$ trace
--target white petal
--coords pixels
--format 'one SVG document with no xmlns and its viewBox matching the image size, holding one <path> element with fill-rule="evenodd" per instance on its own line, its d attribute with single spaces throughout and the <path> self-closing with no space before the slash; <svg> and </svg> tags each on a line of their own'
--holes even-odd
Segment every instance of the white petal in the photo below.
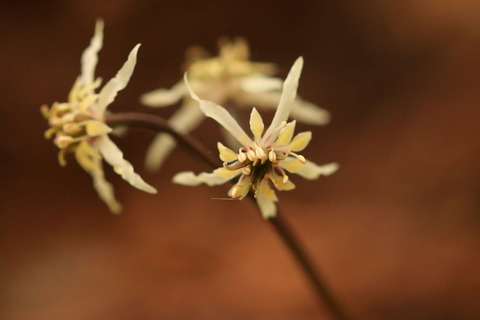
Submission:
<svg viewBox="0 0 480 320">
<path fill-rule="evenodd" d="M 156 136 L 150 145 L 147 151 L 145 161 L 145 165 L 146 169 L 150 172 L 154 172 L 158 171 L 172 151 L 176 147 L 176 142 L 174 138 L 168 134 L 162 133 Z"/>
<path fill-rule="evenodd" d="M 129 55 L 127 60 L 122 67 L 117 73 L 115 77 L 110 80 L 102 89 L 100 92 L 98 101 L 96 107 L 96 112 L 102 116 L 107 107 L 114 99 L 119 91 L 125 88 L 129 81 L 135 67 L 137 58 L 137 54 L 140 44 L 137 44 L 132 50 Z"/>
<path fill-rule="evenodd" d="M 275 140 L 278 133 L 277 129 L 283 121 L 287 120 L 290 114 L 297 91 L 299 79 L 302 70 L 303 64 L 303 58 L 299 57 L 295 62 L 292 67 L 283 85 L 283 89 L 279 104 L 274 117 L 269 128 L 267 130 L 264 136 L 264 142 L 273 141 Z"/>
<path fill-rule="evenodd" d="M 123 153 L 106 135 L 98 137 L 96 142 L 99 150 L 104 159 L 113 167 L 114 171 L 133 186 L 148 193 L 152 193 L 153 194 L 158 193 L 156 189 L 145 182 L 139 175 L 135 173 L 133 167 L 130 162 L 126 161 L 123 157 Z"/>
<path fill-rule="evenodd" d="M 263 132 L 264 128 L 264 125 L 263 120 L 261 116 L 256 109 L 257 108 L 253 108 L 250 117 L 250 128 L 254 136 L 255 141 L 259 141 Z"/>
<path fill-rule="evenodd" d="M 171 105 L 177 103 L 181 99 L 187 95 L 188 91 L 183 81 L 181 81 L 175 85 L 170 89 L 166 89 L 162 88 L 143 94 L 140 98 L 142 104 L 152 107 L 163 107 Z"/>
<path fill-rule="evenodd" d="M 270 187 L 267 182 L 261 182 L 260 189 L 256 196 L 256 200 L 263 217 L 266 219 L 270 218 L 275 217 L 276 213 L 276 207 L 275 202 L 278 201 L 274 191 Z"/>
<path fill-rule="evenodd" d="M 201 122 L 205 118 L 203 113 L 200 109 L 195 101 L 190 100 L 180 108 L 169 120 L 169 124 L 176 130 L 181 133 L 185 134 L 196 128 Z M 157 135 L 147 151 L 145 163 L 147 170 L 154 172 L 158 170 L 176 145 L 176 140 L 167 134 L 162 133 Z"/>
<path fill-rule="evenodd" d="M 312 162 L 307 160 L 306 164 L 299 169 L 295 173 L 305 178 L 311 180 L 316 179 L 321 175 L 325 176 L 329 176 L 337 171 L 339 167 L 337 163 L 335 162 L 323 165 L 318 165 Z"/>
<path fill-rule="evenodd" d="M 331 117 L 329 112 L 312 103 L 308 102 L 297 97 L 294 101 L 290 116 L 295 119 L 299 120 L 299 121 L 307 124 L 318 125 L 324 125 L 329 122 Z"/>
<path fill-rule="evenodd" d="M 205 100 L 200 99 L 191 88 L 187 78 L 187 74 L 184 75 L 185 82 L 193 99 L 198 101 L 201 109 L 206 116 L 211 118 L 215 120 L 233 135 L 242 145 L 247 146 L 251 146 L 253 142 L 226 109 L 213 102 Z"/>
<path fill-rule="evenodd" d="M 94 75 L 95 70 L 98 60 L 98 53 L 102 47 L 103 39 L 103 32 L 104 24 L 102 20 L 97 20 L 94 35 L 91 40 L 89 47 L 83 52 L 81 59 L 81 81 L 84 86 L 92 84 L 94 81 L 95 76 Z"/>
<path fill-rule="evenodd" d="M 115 199 L 113 190 L 113 186 L 105 179 L 104 174 L 102 169 L 91 173 L 94 183 L 94 187 L 98 194 L 101 199 L 106 203 L 110 210 L 114 213 L 118 213 L 121 211 L 122 207 L 119 202 Z"/>
<path fill-rule="evenodd" d="M 262 75 L 252 75 L 244 78 L 240 80 L 240 85 L 241 89 L 250 94 L 254 94 L 276 90 L 281 90 L 283 81 L 279 78 L 270 77 Z"/>
<path fill-rule="evenodd" d="M 207 184 L 209 186 L 214 186 L 223 184 L 241 173 L 241 170 L 232 171 L 222 168 L 218 168 L 211 173 L 207 173 L 203 172 L 196 176 L 193 172 L 180 172 L 175 175 L 172 180 L 175 183 L 183 185 L 192 186 L 197 186 L 203 183 Z"/>
</svg>

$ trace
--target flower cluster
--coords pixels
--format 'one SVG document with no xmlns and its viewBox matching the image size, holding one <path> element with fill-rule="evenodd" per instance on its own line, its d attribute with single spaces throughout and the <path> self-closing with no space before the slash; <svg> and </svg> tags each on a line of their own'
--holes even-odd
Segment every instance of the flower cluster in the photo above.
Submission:
<svg viewBox="0 0 480 320">
<path fill-rule="evenodd" d="M 264 218 L 275 217 L 278 198 L 274 190 L 287 191 L 296 188 L 289 175 L 293 172 L 307 179 L 317 179 L 320 175 L 327 176 L 338 170 L 338 163 L 319 165 L 307 160 L 300 154 L 308 145 L 312 137 L 311 132 L 294 133 L 297 120 L 315 124 L 325 124 L 329 119 L 328 113 L 314 105 L 297 97 L 297 89 L 303 65 L 303 57 L 298 58 L 293 65 L 285 81 L 271 76 L 275 71 L 275 65 L 250 61 L 247 43 L 241 38 L 232 42 L 226 41 L 220 45 L 219 57 L 208 57 L 198 48 L 190 55 L 188 67 L 183 80 L 170 90 L 160 89 L 142 96 L 142 102 L 152 106 L 166 106 L 183 99 L 184 105 L 169 121 L 172 127 L 181 133 L 190 132 L 204 117 L 210 117 L 220 124 L 239 147 L 237 152 L 219 142 L 217 146 L 223 165 L 209 173 L 180 172 L 172 178 L 175 183 L 192 186 L 204 183 L 211 186 L 222 184 L 237 177 L 237 182 L 230 188 L 228 195 L 234 199 L 242 199 L 250 193 L 254 196 Z M 122 152 L 108 136 L 113 130 L 106 121 L 106 109 L 114 100 L 118 92 L 126 87 L 132 75 L 136 62 L 139 45 L 135 46 L 117 74 L 100 89 L 101 81 L 95 78 L 95 70 L 98 60 L 98 55 L 103 43 L 103 22 L 98 20 L 93 38 L 81 57 L 81 72 L 69 93 L 67 102 L 55 102 L 51 106 L 43 105 L 40 109 L 51 127 L 44 133 L 47 139 L 53 139 L 56 146 L 60 149 L 58 157 L 61 165 L 66 166 L 66 154 L 73 153 L 79 165 L 92 176 L 95 189 L 112 212 L 120 212 L 121 206 L 115 198 L 112 185 L 105 179 L 102 163 L 103 159 L 113 167 L 114 171 L 133 186 L 148 193 L 157 193 L 156 189 L 144 181 L 135 171 L 131 163 L 125 160 Z M 232 102 L 239 106 L 253 105 L 275 109 L 275 114 L 267 130 L 257 109 L 253 108 L 250 117 L 250 128 L 252 135 L 247 134 L 226 109 L 218 104 Z M 146 156 L 150 169 L 159 167 L 164 159 L 176 144 L 168 134 L 159 134 Z M 288 121 L 291 116 L 296 120 Z"/>
<path fill-rule="evenodd" d="M 219 56 L 211 57 L 202 49 L 197 47 L 191 48 L 187 54 L 187 69 L 190 85 L 193 89 L 202 99 L 209 100 L 221 105 L 231 103 L 237 106 L 249 106 L 253 105 L 267 109 L 275 109 L 281 97 L 282 80 L 272 76 L 276 71 L 275 65 L 268 63 L 253 62 L 249 60 L 249 49 L 246 40 L 239 38 L 232 41 L 225 39 L 219 43 Z M 170 89 L 159 89 L 145 94 L 140 98 L 143 104 L 153 107 L 164 107 L 174 104 L 183 99 L 182 106 L 169 120 L 171 126 L 181 133 L 188 133 L 197 127 L 205 117 L 195 101 L 191 98 L 184 81 L 180 81 Z M 292 103 L 291 117 L 305 123 L 319 125 L 326 124 L 329 120 L 328 112 L 311 103 L 297 97 Z M 146 161 L 146 168 L 154 172 L 159 168 L 175 146 L 174 138 L 166 134 L 159 134 L 153 142 L 147 154 Z"/>
<path fill-rule="evenodd" d="M 185 74 L 185 82 L 193 99 L 199 102 L 201 111 L 208 117 L 212 118 L 225 128 L 242 146 L 237 153 L 218 142 L 218 147 L 223 166 L 210 173 L 201 173 L 197 176 L 192 172 L 181 172 L 174 176 L 173 181 L 180 184 L 193 186 L 204 183 L 210 186 L 222 184 L 240 175 L 236 184 L 229 190 L 228 195 L 233 198 L 243 199 L 252 190 L 263 216 L 267 219 L 276 215 L 275 203 L 278 199 L 270 183 L 279 191 L 293 190 L 295 186 L 286 172 L 295 173 L 307 179 L 315 179 L 322 175 L 330 175 L 338 169 L 337 163 L 332 163 L 321 166 L 307 160 L 299 153 L 309 144 L 311 137 L 311 132 L 302 132 L 293 137 L 296 121 L 286 122 L 293 107 L 304 59 L 300 57 L 294 63 L 283 85 L 283 91 L 274 117 L 268 129 L 264 132 L 264 123 L 258 111 L 254 108 L 251 113 L 250 122 L 250 128 L 253 135 L 253 139 L 249 137 L 225 108 L 211 101 L 200 99 L 191 86 Z"/>
<path fill-rule="evenodd" d="M 104 116 L 106 109 L 113 101 L 119 91 L 125 88 L 134 70 L 139 45 L 135 46 L 130 53 L 126 62 L 114 77 L 97 93 L 101 83 L 100 79 L 95 79 L 94 73 L 98 58 L 98 53 L 102 46 L 103 40 L 103 21 L 97 21 L 94 35 L 89 46 L 84 52 L 81 59 L 81 73 L 75 82 L 69 94 L 67 102 L 56 102 L 50 107 L 43 105 L 41 109 L 42 113 L 49 123 L 50 127 L 45 133 L 46 139 L 54 138 L 54 143 L 59 149 L 59 161 L 62 166 L 66 165 L 65 154 L 74 153 L 76 159 L 80 166 L 92 176 L 95 188 L 101 198 L 109 207 L 112 212 L 117 212 L 121 211 L 121 206 L 114 197 L 112 185 L 105 179 L 102 164 L 102 158 L 113 167 L 114 171 L 133 186 L 148 193 L 157 193 L 156 189 L 145 182 L 139 175 L 135 173 L 132 165 L 123 158 L 123 153 L 110 139 L 107 134 L 113 131 L 104 121 Z"/>
</svg>

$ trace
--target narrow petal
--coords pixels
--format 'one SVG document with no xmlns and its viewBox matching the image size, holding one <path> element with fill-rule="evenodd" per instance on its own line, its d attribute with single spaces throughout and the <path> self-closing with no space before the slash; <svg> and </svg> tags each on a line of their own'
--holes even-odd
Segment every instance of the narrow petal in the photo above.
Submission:
<svg viewBox="0 0 480 320">
<path fill-rule="evenodd" d="M 295 173 L 301 176 L 306 179 L 312 180 L 317 178 L 322 175 L 324 176 L 328 176 L 334 173 L 338 170 L 339 167 L 337 163 L 335 162 L 323 165 L 318 165 L 310 161 L 306 161 L 308 162 L 298 170 Z"/>
<path fill-rule="evenodd" d="M 241 170 L 233 171 L 228 170 L 224 168 L 219 168 L 210 173 L 203 172 L 196 176 L 193 172 L 180 172 L 175 175 L 172 180 L 175 183 L 188 186 L 197 186 L 203 183 L 207 184 L 209 186 L 214 186 L 223 184 L 241 173 Z"/>
<path fill-rule="evenodd" d="M 184 134 L 188 133 L 197 127 L 202 122 L 205 117 L 203 113 L 198 106 L 197 102 L 189 99 L 189 101 L 182 106 L 169 120 L 169 124 L 179 132 Z M 147 169 L 151 172 L 156 172 L 162 165 L 175 146 L 176 144 L 175 140 L 167 134 L 162 133 L 157 135 L 147 151 L 145 163 Z"/>
<path fill-rule="evenodd" d="M 257 108 L 253 108 L 250 117 L 250 128 L 254 136 L 254 140 L 258 142 L 261 138 L 264 129 L 264 125 L 263 120 L 261 116 L 256 109 Z"/>
<path fill-rule="evenodd" d="M 276 129 L 279 127 L 282 122 L 287 120 L 290 114 L 297 91 L 299 79 L 302 70 L 303 64 L 303 58 L 299 57 L 295 62 L 292 67 L 283 85 L 283 89 L 279 104 L 276 112 L 270 126 L 267 130 L 264 136 L 264 141 L 266 142 L 275 140 L 278 133 Z"/>
<path fill-rule="evenodd" d="M 162 133 L 156 136 L 150 145 L 147 151 L 145 161 L 145 166 L 148 172 L 157 172 L 164 163 L 167 158 L 175 147 L 176 146 L 176 142 L 174 138 L 168 134 Z"/>
<path fill-rule="evenodd" d="M 184 82 L 182 81 L 175 85 L 170 89 L 166 89 L 162 88 L 143 94 L 140 98 L 142 104 L 152 107 L 163 107 L 171 105 L 176 103 L 184 97 L 185 97 L 188 92 Z"/>
<path fill-rule="evenodd" d="M 251 146 L 253 142 L 226 109 L 213 102 L 205 100 L 200 99 L 193 91 L 190 86 L 187 78 L 187 74 L 185 74 L 184 78 L 188 89 L 193 99 L 198 101 L 201 109 L 206 116 L 211 118 L 216 121 L 232 134 L 242 145 L 247 146 Z"/>
<path fill-rule="evenodd" d="M 289 144 L 291 141 L 294 133 L 296 122 L 297 121 L 290 121 L 292 122 L 288 123 L 286 127 L 281 130 L 279 135 L 276 141 L 275 140 L 275 145 L 280 146 Z"/>
<path fill-rule="evenodd" d="M 275 217 L 276 213 L 276 207 L 275 202 L 278 201 L 274 191 L 270 187 L 266 181 L 260 184 L 260 188 L 256 198 L 257 203 L 262 214 L 263 218 L 267 219 L 270 218 Z"/>
<path fill-rule="evenodd" d="M 83 52 L 81 59 L 81 83 L 85 86 L 93 83 L 95 78 L 94 73 L 98 60 L 98 53 L 102 47 L 103 39 L 103 32 L 104 24 L 102 20 L 97 20 L 94 35 L 91 40 L 89 47 Z"/>
<path fill-rule="evenodd" d="M 114 171 L 133 186 L 148 193 L 152 193 L 153 194 L 158 193 L 156 189 L 145 182 L 139 175 L 135 173 L 133 167 L 130 162 L 126 161 L 123 157 L 123 154 L 119 148 L 105 135 L 97 138 L 97 146 L 101 154 L 106 161 L 113 167 Z"/>
<path fill-rule="evenodd" d="M 238 154 L 225 146 L 222 143 L 218 142 L 217 145 L 219 152 L 220 159 L 225 162 L 230 162 L 234 161 L 238 159 Z"/>
<path fill-rule="evenodd" d="M 297 97 L 294 101 L 290 116 L 295 119 L 299 121 L 307 124 L 318 125 L 324 125 L 329 123 L 331 117 L 329 112 L 312 103 L 308 102 Z"/>
<path fill-rule="evenodd" d="M 132 50 L 129 55 L 127 60 L 122 67 L 117 73 L 115 77 L 110 80 L 102 89 L 100 92 L 99 97 L 97 104 L 97 108 L 96 112 L 102 116 L 107 107 L 114 99 L 119 91 L 125 88 L 129 81 L 135 67 L 137 58 L 137 54 L 140 44 L 137 44 Z"/>
<path fill-rule="evenodd" d="M 306 147 L 309 143 L 312 137 L 312 133 L 309 131 L 307 132 L 302 132 L 296 135 L 290 143 L 289 146 L 290 150 L 294 152 L 299 152 L 305 149 Z"/>
<path fill-rule="evenodd" d="M 256 94 L 276 90 L 280 90 L 282 87 L 283 81 L 279 78 L 270 77 L 262 75 L 251 75 L 241 79 L 240 86 L 242 90 L 250 94 Z"/>
<path fill-rule="evenodd" d="M 121 206 L 117 200 L 115 199 L 112 185 L 105 179 L 102 164 L 102 160 L 100 156 L 86 141 L 82 141 L 75 151 L 75 156 L 80 166 L 92 176 L 94 187 L 100 197 L 108 206 L 113 213 L 119 213 L 121 210 Z"/>
<path fill-rule="evenodd" d="M 100 169 L 92 172 L 91 173 L 93 179 L 94 187 L 98 194 L 101 199 L 106 203 L 110 210 L 114 213 L 120 213 L 122 207 L 119 202 L 115 198 L 113 190 L 113 186 L 105 179 L 103 171 L 100 163 Z M 102 160 L 97 160 L 100 161 Z"/>
</svg>

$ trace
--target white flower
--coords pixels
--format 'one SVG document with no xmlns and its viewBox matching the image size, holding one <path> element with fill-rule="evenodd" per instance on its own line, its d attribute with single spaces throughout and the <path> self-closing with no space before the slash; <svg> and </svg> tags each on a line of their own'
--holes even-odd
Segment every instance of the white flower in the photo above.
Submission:
<svg viewBox="0 0 480 320">
<path fill-rule="evenodd" d="M 240 175 L 238 182 L 231 188 L 228 194 L 233 198 L 243 199 L 251 189 L 254 191 L 256 200 L 264 218 L 274 217 L 276 213 L 275 203 L 278 199 L 269 182 L 279 191 L 291 190 L 295 188 L 286 172 L 295 173 L 307 179 L 315 179 L 322 175 L 326 176 L 335 172 L 338 168 L 338 163 L 331 163 L 321 166 L 307 160 L 301 155 L 297 153 L 303 150 L 311 140 L 311 132 L 302 132 L 293 137 L 296 121 L 285 123 L 293 107 L 303 62 L 301 56 L 294 63 L 283 85 L 283 90 L 279 104 L 273 119 L 268 129 L 264 132 L 264 123 L 259 113 L 253 108 L 250 119 L 250 128 L 253 134 L 253 139 L 248 136 L 227 110 L 213 102 L 200 99 L 189 85 L 185 74 L 185 81 L 193 99 L 199 102 L 200 108 L 204 114 L 218 122 L 240 142 L 242 146 L 237 153 L 218 142 L 218 147 L 223 166 L 210 173 L 201 173 L 197 176 L 192 172 L 180 172 L 174 176 L 173 181 L 180 184 L 194 186 L 204 183 L 210 186 L 220 185 Z"/>
<path fill-rule="evenodd" d="M 249 60 L 249 49 L 245 39 L 237 39 L 233 42 L 227 41 L 220 43 L 220 51 L 218 57 L 210 57 L 201 49 L 197 47 L 190 51 L 196 53 L 194 57 L 190 57 L 187 68 L 190 84 L 194 91 L 203 99 L 212 101 L 218 104 L 232 103 L 236 106 L 256 106 L 267 109 L 275 109 L 281 97 L 282 80 L 271 76 L 277 71 L 273 64 L 253 62 Z M 141 98 L 142 103 L 151 107 L 164 107 L 174 104 L 183 99 L 181 107 L 169 120 L 171 126 L 181 133 L 188 133 L 197 127 L 204 119 L 204 115 L 198 107 L 197 103 L 191 99 L 184 82 L 180 81 L 170 89 L 160 89 L 144 94 Z M 317 125 L 326 124 L 329 120 L 329 113 L 315 105 L 297 97 L 292 104 L 291 117 L 302 122 Z M 152 171 L 158 170 L 175 145 L 174 139 L 167 134 L 162 133 L 157 136 L 148 150 L 146 158 L 146 168 Z"/>
<path fill-rule="evenodd" d="M 66 165 L 65 153 L 74 153 L 78 163 L 84 169 L 92 176 L 95 188 L 101 198 L 109 207 L 111 211 L 116 213 L 121 210 L 121 206 L 114 197 L 112 185 L 105 180 L 102 164 L 102 158 L 113 167 L 114 171 L 133 186 L 148 193 L 157 193 L 156 189 L 145 182 L 134 170 L 131 164 L 123 158 L 123 153 L 110 139 L 108 135 L 112 130 L 104 121 L 104 115 L 107 107 L 114 99 L 119 91 L 125 88 L 133 72 L 136 62 L 137 52 L 140 45 L 136 45 L 130 53 L 126 62 L 114 77 L 97 94 L 96 89 L 100 87 L 100 79 L 95 79 L 94 72 L 98 59 L 98 53 L 102 46 L 103 40 L 103 21 L 98 20 L 96 24 L 95 32 L 89 46 L 83 53 L 81 60 L 81 74 L 76 80 L 68 96 L 68 102 L 59 103 L 55 102 L 50 108 L 46 105 L 42 106 L 41 111 L 49 123 L 50 127 L 45 133 L 46 138 L 50 139 L 55 135 L 54 142 L 59 149 L 59 161 L 62 166 Z"/>
</svg>

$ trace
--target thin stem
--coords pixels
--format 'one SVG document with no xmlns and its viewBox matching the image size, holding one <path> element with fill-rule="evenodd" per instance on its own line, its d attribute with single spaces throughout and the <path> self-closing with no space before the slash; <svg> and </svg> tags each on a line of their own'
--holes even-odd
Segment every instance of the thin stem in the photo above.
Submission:
<svg viewBox="0 0 480 320">
<path fill-rule="evenodd" d="M 340 305 L 333 295 L 327 284 L 318 270 L 314 266 L 312 261 L 297 238 L 288 222 L 285 219 L 279 208 L 277 208 L 277 214 L 275 217 L 268 220 L 282 239 L 302 269 L 306 277 L 307 277 L 316 293 L 316 297 L 325 305 L 332 318 L 338 320 L 347 320 L 347 317 Z"/>
<path fill-rule="evenodd" d="M 332 318 L 336 320 L 346 320 L 347 318 L 339 304 L 335 299 L 330 290 L 318 271 L 315 268 L 312 261 L 308 256 L 304 248 L 300 243 L 292 229 L 278 209 L 277 216 L 268 220 L 296 260 L 299 265 L 312 286 L 320 303 L 325 305 Z M 181 134 L 170 126 L 168 122 L 164 119 L 156 116 L 138 113 L 119 113 L 107 115 L 105 120 L 109 126 L 125 126 L 141 128 L 151 130 L 157 132 L 166 132 L 173 136 L 177 142 L 205 161 L 213 169 L 218 168 L 218 160 L 209 153 L 201 143 L 190 135 Z M 255 202 L 253 195 L 249 194 L 250 199 Z"/>
</svg>

